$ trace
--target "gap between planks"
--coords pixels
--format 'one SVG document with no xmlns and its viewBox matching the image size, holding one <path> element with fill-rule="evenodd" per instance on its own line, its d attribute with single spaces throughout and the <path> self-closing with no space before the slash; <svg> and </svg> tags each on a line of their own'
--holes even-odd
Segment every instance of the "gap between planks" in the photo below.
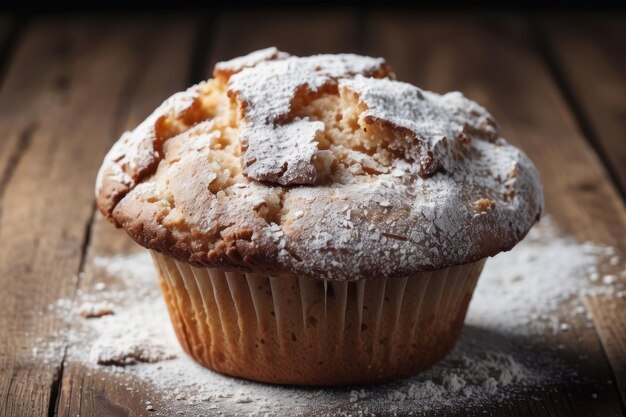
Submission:
<svg viewBox="0 0 626 417">
<path fill-rule="evenodd" d="M 85 264 L 89 246 L 91 242 L 92 230 L 95 220 L 96 208 L 95 201 L 92 205 L 91 213 L 83 228 L 85 229 L 83 241 L 81 245 L 80 257 L 79 264 L 76 276 L 77 276 L 74 292 L 72 298 L 72 305 L 76 299 L 84 271 Z M 60 395 L 62 388 L 62 384 L 65 366 L 68 350 L 68 346 L 65 346 L 57 372 L 54 375 L 52 383 L 48 411 L 48 417 L 54 417 L 57 413 L 59 406 Z"/>
<path fill-rule="evenodd" d="M 150 76 L 146 76 L 142 67 L 138 66 L 128 79 L 123 90 L 123 96 L 114 112 L 116 123 L 110 133 L 110 144 L 116 140 L 123 130 L 132 129 L 172 93 L 179 91 L 196 82 L 197 77 L 204 78 L 199 62 L 203 61 L 206 51 L 200 40 L 212 33 L 208 28 L 212 26 L 213 16 L 202 15 L 193 17 L 189 15 L 183 19 L 166 19 L 160 25 L 163 35 L 161 42 L 145 48 L 147 53 L 143 59 L 147 64 L 151 63 Z M 124 388 L 115 386 L 116 379 L 109 378 L 114 382 L 113 387 L 87 375 L 88 369 L 68 362 L 59 376 L 60 382 L 56 400 L 55 413 L 73 415 L 90 415 L 104 410 L 111 415 L 125 415 L 126 410 L 132 409 L 138 414 L 146 413 L 145 406 L 131 396 L 124 396 Z M 81 260 L 80 275 L 91 273 L 87 265 L 89 257 L 102 247 L 101 239 L 112 242 L 122 242 L 119 247 L 127 247 L 129 240 L 121 231 L 117 230 L 99 215 L 94 203 L 91 216 L 86 225 L 85 238 Z M 90 283 L 91 275 L 78 280 L 76 289 L 77 293 L 87 279 Z M 93 396 L 94 392 L 105 392 L 105 397 Z M 90 393 L 90 401 L 84 400 L 83 393 Z M 102 226 L 111 232 L 102 234 Z M 142 18 L 145 22 L 151 18 Z"/>
<path fill-rule="evenodd" d="M 586 111 L 568 73 L 573 71 L 564 64 L 574 65 L 574 62 L 565 62 L 557 57 L 558 43 L 550 39 L 550 29 L 537 16 L 533 16 L 528 22 L 536 48 L 555 84 L 559 89 L 563 97 L 578 124 L 581 133 L 598 157 L 610 180 L 616 193 L 620 195 L 622 201 L 626 204 L 626 183 L 624 183 L 624 173 L 617 169 L 614 161 L 609 154 L 611 145 L 615 146 L 615 138 L 603 138 L 594 127 L 594 116 Z M 601 343 L 606 360 L 609 364 L 620 395 L 622 407 L 626 410 L 626 321 L 623 320 L 626 309 L 626 301 L 611 297 L 594 298 L 586 297 L 584 301 L 588 309 L 594 317 L 594 329 Z M 583 27 L 581 32 L 589 37 L 589 27 Z M 615 108 L 614 112 L 623 112 L 626 108 L 626 104 L 623 109 Z M 586 17 L 592 19 L 599 18 L 594 15 Z M 608 25 L 617 23 L 610 20 Z M 623 82 L 623 78 L 613 82 Z M 612 38 L 609 43 L 614 42 Z"/>
<path fill-rule="evenodd" d="M 137 21 L 126 17 L 107 21 L 101 18 L 73 15 L 69 18 L 50 17 L 33 20 L 22 37 L 8 66 L 0 95 L 0 124 L 5 134 L 4 147 L 18 151 L 1 152 L 0 168 L 4 174 L 2 194 L 11 196 L 11 204 L 3 198 L 0 235 L 6 244 L 0 258 L 0 281 L 5 281 L 0 304 L 0 331 L 11 344 L 1 344 L 0 412 L 4 415 L 40 415 L 58 412 L 57 393 L 63 391 L 67 339 L 56 334 L 66 328 L 64 322 L 44 313 L 48 305 L 58 299 L 75 297 L 79 277 L 89 245 L 89 229 L 93 216 L 93 185 L 96 170 L 106 152 L 126 121 L 134 124 L 168 95 L 184 87 L 178 80 L 172 85 L 172 76 L 161 71 L 145 71 L 145 67 L 156 67 L 169 59 L 177 61 L 179 51 L 185 51 L 196 20 L 187 21 L 175 16 L 151 23 L 145 19 Z M 48 338 L 55 347 L 43 361 L 32 361 L 31 352 L 36 337 Z M 126 93 L 130 78 L 143 85 L 156 82 L 157 88 L 144 88 L 134 96 Z M 162 40 L 169 45 L 171 54 L 157 57 L 150 55 L 160 51 Z M 155 79 L 155 74 L 165 75 L 164 79 Z"/>
<path fill-rule="evenodd" d="M 21 39 L 26 21 L 25 19 L 7 15 L 0 15 L 0 94 L 5 75 L 15 50 Z M 10 181 L 17 165 L 22 156 L 30 145 L 32 136 L 36 128 L 36 124 L 32 123 L 25 128 L 19 136 L 19 139 L 13 149 L 3 149 L 0 143 L 1 154 L 7 155 L 4 159 L 0 156 L 0 201 L 2 201 L 7 185 Z M 0 206 L 0 217 L 3 216 L 1 212 L 2 208 Z"/>
<path fill-rule="evenodd" d="M 617 246 L 623 254 L 626 249 L 622 238 L 626 228 L 626 216 L 622 202 L 612 185 L 606 181 L 605 171 L 583 137 L 578 134 L 575 119 L 537 53 L 526 21 L 504 15 L 474 16 L 404 16 L 397 14 L 374 17 L 375 44 L 372 50 L 377 55 L 386 55 L 401 79 L 435 91 L 459 90 L 492 110 L 501 123 L 504 136 L 530 154 L 542 173 L 549 211 L 563 231 L 583 240 L 591 240 Z M 560 401 L 552 395 L 542 395 L 541 403 L 528 405 L 552 409 L 548 415 L 623 415 L 623 406 L 615 387 L 607 387 L 602 401 L 596 401 L 583 392 L 568 398 L 567 391 L 560 391 Z M 551 338 L 554 344 L 565 343 L 570 361 L 586 375 L 594 376 L 604 383 L 611 373 L 607 356 L 595 331 L 576 326 L 585 337 L 580 343 L 570 334 Z M 577 359 L 577 352 L 589 350 L 593 365 Z"/>
<path fill-rule="evenodd" d="M 188 65 L 182 65 L 189 68 L 187 78 L 181 88 L 197 83 L 204 78 L 203 71 L 207 50 L 203 43 L 211 33 L 212 23 L 216 17 L 203 14 L 200 19 L 188 18 L 196 27 L 192 42 L 191 53 L 188 60 Z M 131 117 L 127 117 L 132 105 L 129 99 L 135 95 L 144 69 L 137 68 L 133 76 L 129 77 L 125 87 L 122 91 L 124 96 L 120 97 L 119 104 L 114 112 L 114 119 L 119 122 L 114 124 L 111 133 L 112 143 L 125 129 L 132 129 L 141 120 Z M 82 277 L 85 272 L 85 266 L 93 234 L 93 230 L 98 219 L 96 206 L 94 200 L 90 216 L 85 225 L 85 235 L 81 249 L 80 265 L 77 273 L 76 290 L 73 299 L 75 300 L 82 281 Z M 52 417 L 57 414 L 61 397 L 65 363 L 67 354 L 66 348 L 60 368 L 55 377 L 53 386 L 49 411 L 49 417 Z M 163 100 L 167 97 L 165 90 Z M 159 86 L 153 86 L 157 91 Z"/>
<path fill-rule="evenodd" d="M 6 71 L 14 52 L 15 48 L 19 43 L 25 26 L 27 21 L 25 18 L 11 15 L 0 14 L 0 88 Z"/>
<path fill-rule="evenodd" d="M 576 94 L 575 89 L 568 77 L 568 70 L 562 61 L 557 58 L 555 46 L 551 44 L 546 28 L 535 18 L 529 18 L 529 26 L 532 31 L 534 42 L 539 55 L 543 60 L 555 84 L 559 89 L 570 110 L 577 122 L 580 132 L 594 151 L 601 162 L 616 190 L 620 195 L 621 199 L 626 203 L 626 184 L 620 172 L 609 155 L 610 149 L 606 149 L 602 139 L 594 126 L 591 115 L 586 112 L 580 100 L 580 96 Z"/>
</svg>

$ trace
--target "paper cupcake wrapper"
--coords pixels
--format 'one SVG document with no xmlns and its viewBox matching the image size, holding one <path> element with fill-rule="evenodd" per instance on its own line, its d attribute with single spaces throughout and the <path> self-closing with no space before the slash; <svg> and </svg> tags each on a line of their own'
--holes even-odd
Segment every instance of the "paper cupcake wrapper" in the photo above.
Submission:
<svg viewBox="0 0 626 417">
<path fill-rule="evenodd" d="M 287 276 L 275 277 L 251 273 L 229 272 L 218 269 L 193 267 L 153 251 L 152 255 L 157 268 L 160 284 L 176 334 L 185 351 L 200 363 L 218 372 L 248 379 L 273 383 L 308 385 L 342 385 L 385 381 L 413 374 L 434 364 L 451 350 L 459 336 L 470 299 L 485 261 L 399 278 L 362 280 L 353 282 L 319 280 L 302 276 Z"/>
</svg>

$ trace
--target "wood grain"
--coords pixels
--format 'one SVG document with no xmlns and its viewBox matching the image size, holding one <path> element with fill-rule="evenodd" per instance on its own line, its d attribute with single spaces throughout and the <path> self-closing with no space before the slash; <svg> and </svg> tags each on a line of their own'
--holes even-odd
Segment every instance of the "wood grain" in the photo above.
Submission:
<svg viewBox="0 0 626 417">
<path fill-rule="evenodd" d="M 623 16 L 602 14 L 575 14 L 566 17 L 558 16 L 545 17 L 538 20 L 542 41 L 547 43 L 548 65 L 552 66 L 554 75 L 561 78 L 562 89 L 567 97 L 577 117 L 581 130 L 596 149 L 612 176 L 615 184 L 621 191 L 622 199 L 626 201 L 626 57 L 623 50 L 626 39 L 626 26 L 623 21 Z M 622 300 L 611 298 L 591 299 L 586 304 L 593 313 L 597 331 L 617 382 L 623 404 L 626 404 L 626 314 L 626 306 Z"/>
<path fill-rule="evenodd" d="M 4 76 L 6 67 L 12 57 L 13 45 L 14 41 L 19 34 L 18 20 L 13 15 L 0 13 L 0 87 Z"/>
<path fill-rule="evenodd" d="M 579 131 L 573 115 L 532 45 L 529 32 L 522 21 L 496 16 L 492 18 L 423 16 L 417 19 L 413 16 L 387 15 L 373 18 L 371 29 L 373 44 L 371 54 L 386 56 L 400 78 L 438 92 L 460 90 L 492 111 L 501 124 L 504 136 L 527 152 L 541 172 L 545 190 L 547 212 L 563 231 L 579 238 L 617 246 L 625 254 L 626 215 L 621 201 L 607 177 L 606 171 Z M 555 393 L 539 393 L 541 401 L 515 405 L 536 409 L 540 415 L 623 415 L 617 390 L 609 384 L 596 394 L 595 383 L 586 387 L 564 386 Z M 565 317 L 573 326 L 575 331 L 561 334 L 557 337 L 546 336 L 546 348 L 565 344 L 561 356 L 592 381 L 602 382 L 613 377 L 596 334 L 581 321 Z M 592 394 L 599 395 L 600 401 L 592 400 Z M 582 361 L 578 357 L 590 357 Z"/>
<path fill-rule="evenodd" d="M 74 18 L 43 18 L 33 21 L 27 30 L 8 71 L 0 98 L 0 127 L 4 135 L 3 141 L 19 144 L 23 155 L 16 161 L 1 202 L 0 237 L 4 243 L 0 258 L 0 332 L 0 415 L 13 416 L 43 415 L 53 412 L 62 372 L 62 363 L 67 343 L 60 331 L 67 325 L 57 315 L 48 314 L 48 305 L 59 299 L 72 299 L 75 293 L 93 211 L 93 186 L 96 172 L 105 153 L 126 121 L 126 109 L 149 64 L 155 64 L 152 54 L 158 45 L 153 39 L 164 40 L 159 32 L 177 36 L 184 28 L 175 26 L 169 29 L 128 19 L 106 20 L 78 16 Z M 44 338 L 48 346 L 35 352 L 39 338 Z"/>
<path fill-rule="evenodd" d="M 193 51 L 193 39 L 201 22 L 197 19 L 188 17 L 171 19 L 142 19 L 139 31 L 140 35 L 126 40 L 129 49 L 138 54 L 131 67 L 140 71 L 124 85 L 123 95 L 124 99 L 123 107 L 115 109 L 104 116 L 116 120 L 113 129 L 106 132 L 106 142 L 112 143 L 124 130 L 131 129 L 137 125 L 170 95 L 187 87 Z M 87 367 L 80 363 L 74 351 L 69 349 L 65 364 L 56 414 L 60 416 L 90 416 L 102 414 L 108 416 L 148 415 L 145 402 L 148 397 L 154 401 L 155 395 L 147 396 L 151 389 L 140 381 L 134 381 L 125 376 L 115 375 Z M 100 269 L 94 268 L 93 261 L 95 257 L 128 254 L 142 250 L 129 239 L 123 231 L 116 229 L 98 214 L 95 219 L 85 265 L 84 277 L 79 284 L 79 292 L 91 293 L 95 282 L 103 282 L 110 286 L 120 285 Z M 122 25 L 115 30 L 123 34 L 129 32 L 130 26 Z M 101 163 L 101 159 L 95 162 L 96 168 Z M 130 383 L 134 390 L 127 389 Z"/>
<path fill-rule="evenodd" d="M 599 152 L 614 174 L 617 184 L 621 189 L 622 197 L 626 198 L 626 54 L 624 50 L 626 43 L 626 26 L 623 15 L 586 15 L 575 14 L 570 16 L 550 16 L 539 19 L 541 32 L 547 45 L 549 56 L 553 58 L 550 63 L 554 68 L 555 73 L 562 78 L 563 88 L 578 113 L 581 128 L 591 141 L 595 141 Z"/>
<path fill-rule="evenodd" d="M 619 299 L 602 297 L 586 298 L 587 308 L 593 313 L 595 328 L 599 335 L 607 355 L 619 389 L 623 402 L 626 401 L 626 336 L 625 332 L 626 326 L 626 299 Z"/>
<path fill-rule="evenodd" d="M 19 34 L 17 21 L 14 17 L 0 13 L 0 91 L 2 91 L 2 85 L 4 81 L 6 72 L 11 65 L 12 54 L 14 45 L 13 44 Z M 0 201 L 12 174 L 13 170 L 23 151 L 23 141 L 20 141 L 18 136 L 9 136 L 0 141 Z"/>
<path fill-rule="evenodd" d="M 81 344 L 75 348 L 70 347 L 67 354 L 55 415 L 62 416 L 91 416 L 104 415 L 108 417 L 147 415 L 146 401 L 151 400 L 159 409 L 165 406 L 158 401 L 159 395 L 149 386 L 141 381 L 130 378 L 126 375 L 100 370 L 84 364 L 85 346 Z M 95 217 L 92 229 L 92 237 L 85 264 L 84 276 L 79 285 L 79 291 L 84 294 L 95 293 L 94 287 L 96 283 L 104 283 L 108 289 L 120 289 L 122 285 L 116 277 L 111 277 L 103 269 L 94 267 L 94 259 L 98 257 L 108 257 L 130 255 L 145 250 L 133 242 L 123 230 L 115 228 L 98 213 Z M 78 326 L 83 318 L 74 312 L 74 325 Z M 179 82 L 184 85 L 184 76 Z M 183 68 L 182 75 L 186 74 Z"/>
<path fill-rule="evenodd" d="M 359 29 L 357 17 L 354 13 L 347 12 L 334 12 L 314 11 L 297 13 L 293 12 L 268 11 L 260 13 L 233 12 L 224 14 L 220 19 L 217 25 L 215 40 L 210 46 L 209 61 L 206 66 L 206 75 L 209 77 L 216 62 L 240 56 L 258 49 L 275 46 L 279 49 L 292 54 L 304 56 L 313 54 L 327 53 L 353 52 L 359 45 Z"/>
<path fill-rule="evenodd" d="M 545 38 L 555 75 L 562 78 L 563 88 L 576 112 L 583 132 L 595 147 L 614 178 L 614 183 L 621 189 L 622 199 L 626 201 L 626 58 L 624 50 L 626 43 L 626 26 L 621 15 L 587 15 L 554 16 L 540 20 L 541 32 Z M 624 321 L 626 306 L 622 300 L 612 298 L 588 299 L 587 305 L 593 313 L 597 331 L 618 384 L 623 404 L 626 404 L 626 330 Z"/>
</svg>

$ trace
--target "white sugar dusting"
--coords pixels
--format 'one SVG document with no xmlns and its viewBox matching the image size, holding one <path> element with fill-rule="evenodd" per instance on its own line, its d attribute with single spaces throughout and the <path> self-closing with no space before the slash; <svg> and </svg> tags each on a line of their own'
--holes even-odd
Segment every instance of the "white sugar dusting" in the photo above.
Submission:
<svg viewBox="0 0 626 417">
<path fill-rule="evenodd" d="M 278 50 L 275 46 L 255 51 L 247 55 L 235 58 L 228 61 L 218 62 L 215 66 L 214 73 L 224 73 L 229 74 L 236 73 L 244 69 L 244 68 L 253 67 L 261 62 L 273 60 L 280 60 L 288 58 L 289 54 Z"/>
<path fill-rule="evenodd" d="M 564 301 L 578 294 L 609 294 L 615 292 L 614 281 L 599 283 L 606 285 L 591 286 L 594 276 L 598 275 L 597 263 L 600 256 L 604 260 L 614 248 L 602 247 L 590 243 L 580 244 L 571 239 L 559 237 L 554 227 L 548 219 L 543 221 L 540 226 L 532 229 L 527 238 L 512 251 L 495 257 L 489 261 L 479 281 L 466 323 L 479 325 L 503 332 L 518 334 L 543 333 L 547 328 L 558 332 L 559 320 L 554 314 Z M 573 309 L 583 308 L 581 300 L 577 297 L 569 307 Z"/>
<path fill-rule="evenodd" d="M 324 130 L 324 123 L 297 118 L 284 124 L 277 123 L 290 112 L 292 101 L 298 90 L 305 88 L 311 93 L 315 93 L 326 85 L 336 83 L 336 79 L 353 76 L 357 74 L 372 75 L 381 71 L 384 64 L 384 59 L 360 56 L 352 54 L 339 54 L 337 55 L 318 55 L 307 57 L 291 57 L 284 59 L 266 61 L 255 59 L 256 66 L 245 68 L 231 77 L 228 84 L 229 92 L 234 93 L 240 103 L 246 103 L 242 106 L 243 114 L 241 138 L 246 147 L 241 160 L 246 174 L 256 180 L 276 182 L 283 185 L 294 184 L 313 184 L 318 178 L 318 172 L 312 161 L 317 152 L 316 136 Z"/>
<path fill-rule="evenodd" d="M 420 163 L 422 174 L 433 174 L 438 167 L 455 162 L 448 141 L 459 139 L 469 143 L 471 135 L 493 140 L 498 137 L 495 120 L 483 107 L 465 97 L 459 92 L 452 92 L 442 95 L 422 90 L 410 84 L 394 80 L 368 78 L 358 75 L 352 79 L 342 79 L 339 83 L 339 88 L 357 92 L 360 100 L 368 108 L 359 115 L 359 125 L 364 126 L 372 124 L 392 125 L 411 133 L 407 143 L 400 141 L 394 145 L 406 153 L 409 159 Z M 451 166 L 446 166 L 446 170 L 453 170 Z"/>
<path fill-rule="evenodd" d="M 92 344 L 89 353 L 89 362 L 105 365 L 128 365 L 143 362 L 152 363 L 174 358 L 181 353 L 173 335 L 164 331 L 164 324 L 169 323 L 164 303 L 157 298 L 150 302 L 144 302 L 128 307 L 117 316 L 102 317 L 99 321 L 89 321 L 89 329 L 95 334 L 96 338 Z"/>
<path fill-rule="evenodd" d="M 62 299 L 49 308 L 73 324 L 74 330 L 62 336 L 71 341 L 67 360 L 106 372 L 132 390 L 137 379 L 151 385 L 153 397 L 144 403 L 157 415 L 235 414 L 244 415 L 375 415 L 392 412 L 402 415 L 427 415 L 436 411 L 445 415 L 475 406 L 483 407 L 524 396 L 531 397 L 564 381 L 578 381 L 577 370 L 571 368 L 560 357 L 562 346 L 553 346 L 546 341 L 545 334 L 576 332 L 590 323 L 581 296 L 599 294 L 610 296 L 623 294 L 626 280 L 624 262 L 614 248 L 561 237 L 549 219 L 544 219 L 517 247 L 488 261 L 473 298 L 461 339 L 455 349 L 442 361 L 422 374 L 392 383 L 375 386 L 322 389 L 275 386 L 245 381 L 220 375 L 204 368 L 186 356 L 175 339 L 163 300 L 158 290 L 151 260 L 147 254 L 96 258 L 93 263 L 96 269 L 110 276 L 105 289 L 100 284 L 88 294 L 79 294 L 78 304 L 85 302 L 114 303 L 116 314 L 86 320 L 72 310 L 72 302 Z M 35 357 L 46 357 L 46 340 L 32 352 Z M 594 276 L 612 278 L 592 280 Z"/>
</svg>

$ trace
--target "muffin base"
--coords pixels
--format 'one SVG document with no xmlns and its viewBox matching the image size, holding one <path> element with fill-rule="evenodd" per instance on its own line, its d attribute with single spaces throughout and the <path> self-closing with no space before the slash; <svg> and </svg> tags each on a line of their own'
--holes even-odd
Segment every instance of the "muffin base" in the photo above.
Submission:
<svg viewBox="0 0 626 417">
<path fill-rule="evenodd" d="M 196 268 L 151 250 L 158 273 L 160 284 L 176 334 L 184 350 L 198 362 L 220 373 L 268 383 L 305 385 L 338 385 L 382 382 L 411 375 L 429 367 L 442 358 L 452 349 L 460 334 L 469 302 L 485 260 L 401 278 L 363 280 L 352 282 L 328 281 L 299 276 L 274 277 L 251 273 L 231 272 L 209 268 Z"/>
</svg>

